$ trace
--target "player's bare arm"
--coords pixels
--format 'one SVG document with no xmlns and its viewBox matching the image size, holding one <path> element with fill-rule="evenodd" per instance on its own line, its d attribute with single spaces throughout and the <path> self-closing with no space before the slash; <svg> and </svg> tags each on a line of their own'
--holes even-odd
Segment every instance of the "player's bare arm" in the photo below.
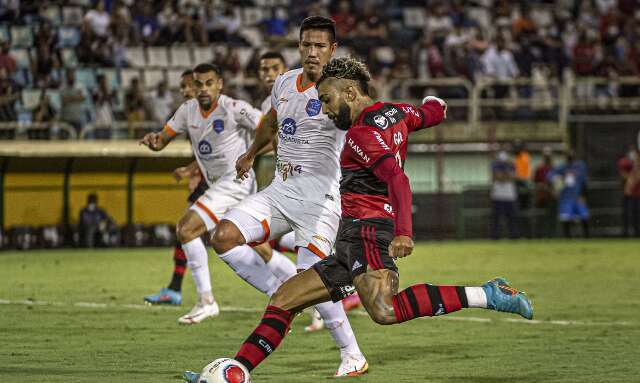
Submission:
<svg viewBox="0 0 640 383">
<path fill-rule="evenodd" d="M 243 180 L 248 177 L 248 173 L 251 169 L 256 158 L 263 148 L 270 145 L 278 129 L 277 120 L 277 113 L 272 109 L 270 112 L 264 115 L 258 126 L 255 139 L 254 141 L 245 154 L 239 157 L 236 163 L 237 178 Z"/>
<path fill-rule="evenodd" d="M 140 145 L 146 146 L 153 151 L 160 151 L 166 147 L 173 138 L 166 130 L 163 130 L 159 132 L 154 132 L 146 134 L 139 142 Z"/>
</svg>

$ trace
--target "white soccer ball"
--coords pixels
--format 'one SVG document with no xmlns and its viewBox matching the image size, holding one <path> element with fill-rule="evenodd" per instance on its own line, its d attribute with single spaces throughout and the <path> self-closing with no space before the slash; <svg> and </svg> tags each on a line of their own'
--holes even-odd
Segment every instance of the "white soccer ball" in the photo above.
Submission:
<svg viewBox="0 0 640 383">
<path fill-rule="evenodd" d="M 251 379 L 250 374 L 246 367 L 234 359 L 228 358 L 219 358 L 205 366 L 201 373 L 198 383 L 251 383 Z"/>
</svg>

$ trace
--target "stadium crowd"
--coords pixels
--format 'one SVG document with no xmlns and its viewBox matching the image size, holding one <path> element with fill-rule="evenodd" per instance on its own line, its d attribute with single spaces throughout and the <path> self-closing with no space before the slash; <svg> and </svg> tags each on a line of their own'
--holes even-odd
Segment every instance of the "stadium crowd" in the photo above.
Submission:
<svg viewBox="0 0 640 383">
<path fill-rule="evenodd" d="M 296 27 L 303 18 L 311 14 L 331 16 L 337 23 L 341 53 L 364 58 L 377 80 L 425 78 L 462 77 L 474 81 L 483 75 L 505 80 L 522 77 L 563 80 L 566 75 L 615 77 L 640 74 L 640 5 L 632 0 L 509 1 L 505 0 L 449 1 L 386 0 L 292 1 L 287 0 L 257 1 L 168 0 L 162 1 L 105 0 L 27 1 L 0 1 L 0 121 L 42 122 L 65 121 L 78 130 L 86 123 L 108 125 L 117 120 L 163 122 L 178 103 L 169 90 L 176 88 L 179 71 L 202 60 L 215 62 L 225 70 L 227 79 L 255 79 L 259 54 L 267 48 L 283 49 L 291 67 L 296 66 Z M 627 92 L 638 93 L 638 87 L 603 86 L 586 90 L 600 96 L 612 96 Z M 234 96 L 257 101 L 258 95 L 250 88 L 237 86 L 226 91 Z M 506 88 L 494 87 L 495 98 L 506 97 Z"/>
</svg>

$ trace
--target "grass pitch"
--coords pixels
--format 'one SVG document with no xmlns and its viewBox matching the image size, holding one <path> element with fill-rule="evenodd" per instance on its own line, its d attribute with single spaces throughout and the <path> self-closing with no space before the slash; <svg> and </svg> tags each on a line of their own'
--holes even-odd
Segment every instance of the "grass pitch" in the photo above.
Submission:
<svg viewBox="0 0 640 383">
<path fill-rule="evenodd" d="M 639 241 L 493 242 L 432 243 L 419 245 L 413 256 L 399 261 L 402 287 L 425 281 L 437 284 L 479 284 L 497 275 L 506 276 L 515 287 L 527 291 L 535 304 L 535 321 L 527 323 L 511 315 L 472 309 L 437 318 L 428 318 L 390 327 L 377 326 L 360 311 L 350 315 L 351 323 L 371 366 L 369 375 L 351 379 L 356 382 L 445 382 L 449 383 L 566 382 L 639 382 L 640 364 L 640 245 Z M 212 359 L 233 355 L 260 318 L 267 299 L 240 280 L 215 255 L 210 257 L 214 291 L 223 311 L 221 316 L 191 327 L 181 327 L 175 322 L 194 302 L 194 289 L 190 275 L 185 276 L 183 307 L 143 308 L 142 297 L 167 284 L 172 268 L 171 249 L 76 251 L 0 252 L 0 382 L 178 382 L 183 369 L 200 369 Z M 302 330 L 309 320 L 306 314 L 297 318 L 279 350 L 253 372 L 253 382 L 307 382 L 328 381 L 339 364 L 339 354 L 327 331 L 307 335 Z"/>
</svg>

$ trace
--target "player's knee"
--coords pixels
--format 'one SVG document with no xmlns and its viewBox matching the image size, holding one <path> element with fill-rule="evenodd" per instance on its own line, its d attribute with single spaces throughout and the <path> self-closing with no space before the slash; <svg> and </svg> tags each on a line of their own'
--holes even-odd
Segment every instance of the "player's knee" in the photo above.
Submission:
<svg viewBox="0 0 640 383">
<path fill-rule="evenodd" d="M 235 225 L 229 221 L 225 220 L 222 220 L 216 229 L 212 237 L 212 246 L 219 255 L 226 252 L 237 246 L 244 244 L 244 239 L 242 235 Z"/>
<path fill-rule="evenodd" d="M 391 325 L 397 322 L 393 309 L 393 307 L 389 307 L 389 305 L 383 304 L 376 304 L 370 308 L 369 313 L 373 321 L 378 324 L 383 325 Z"/>
<path fill-rule="evenodd" d="M 199 236 L 196 228 L 187 221 L 180 221 L 176 227 L 176 237 L 179 242 L 183 244 L 191 241 Z"/>
</svg>

